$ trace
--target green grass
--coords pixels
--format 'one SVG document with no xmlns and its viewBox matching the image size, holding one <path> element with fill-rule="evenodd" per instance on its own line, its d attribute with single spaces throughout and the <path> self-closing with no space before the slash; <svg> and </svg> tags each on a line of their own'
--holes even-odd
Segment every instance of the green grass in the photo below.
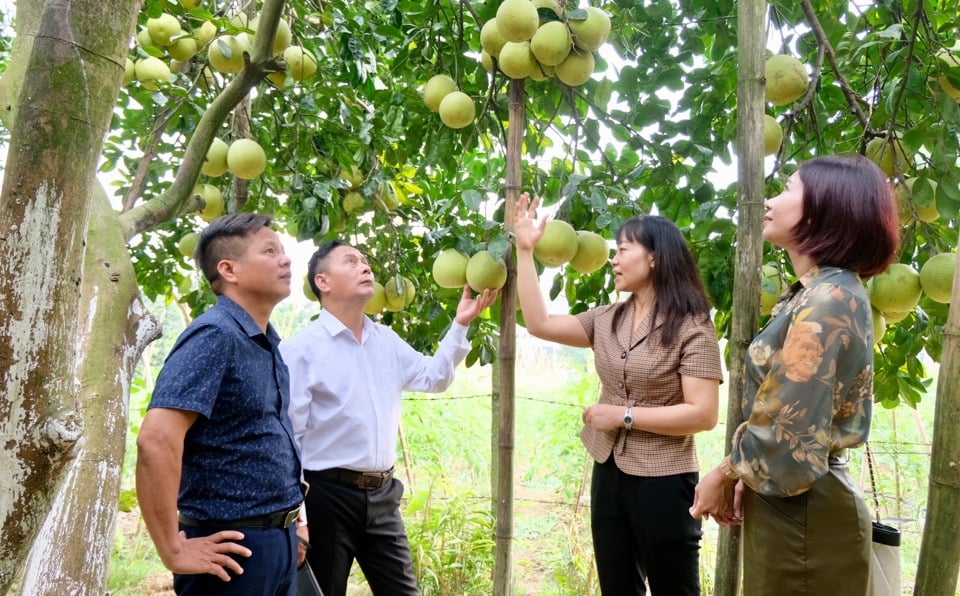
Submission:
<svg viewBox="0 0 960 596">
<path fill-rule="evenodd" d="M 580 596 L 598 594 L 589 528 L 589 510 L 580 496 L 589 493 L 589 460 L 579 440 L 581 405 L 595 402 L 598 391 L 596 376 L 587 361 L 590 351 L 555 349 L 543 343 L 523 341 L 518 349 L 514 457 L 513 587 L 517 595 Z M 492 420 L 490 367 L 461 369 L 453 386 L 442 395 L 409 395 L 404 403 L 402 423 L 403 439 L 397 474 L 407 486 L 405 518 L 424 595 L 492 593 L 494 527 L 491 479 Z M 877 411 L 871 438 L 883 520 L 901 529 L 904 594 L 911 594 L 922 530 L 929 456 L 925 441 L 932 429 L 933 399 L 927 398 L 916 414 L 907 408 Z M 110 594 L 148 594 L 164 571 L 141 524 L 132 529 L 120 527 L 111 563 Z M 705 469 L 715 464 L 724 452 L 724 423 L 698 437 L 698 454 Z M 706 594 L 711 592 L 716 551 L 716 524 L 707 522 L 701 553 L 701 574 Z M 851 461 L 852 474 L 869 492 L 869 480 L 861 465 L 862 450 L 856 450 Z M 351 594 L 368 594 L 360 572 L 355 572 Z M 141 402 L 135 394 L 131 410 L 135 419 Z M 722 387 L 721 420 L 725 413 L 726 382 Z M 128 458 L 128 476 L 132 468 L 132 458 Z"/>
</svg>

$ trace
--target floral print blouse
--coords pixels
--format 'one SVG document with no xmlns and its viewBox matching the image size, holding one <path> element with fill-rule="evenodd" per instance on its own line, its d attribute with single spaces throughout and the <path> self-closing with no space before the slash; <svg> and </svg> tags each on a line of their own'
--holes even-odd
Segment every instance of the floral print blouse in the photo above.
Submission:
<svg viewBox="0 0 960 596">
<path fill-rule="evenodd" d="M 745 422 L 738 428 L 733 438 L 731 464 L 749 488 L 760 494 L 775 496 L 790 496 L 803 493 L 819 478 L 827 473 L 830 455 L 842 449 L 861 445 L 867 440 L 872 416 L 873 338 L 871 307 L 863 285 L 854 272 L 834 267 L 814 267 L 786 292 L 777 304 L 767 325 L 753 340 L 746 355 L 742 409 Z"/>
</svg>

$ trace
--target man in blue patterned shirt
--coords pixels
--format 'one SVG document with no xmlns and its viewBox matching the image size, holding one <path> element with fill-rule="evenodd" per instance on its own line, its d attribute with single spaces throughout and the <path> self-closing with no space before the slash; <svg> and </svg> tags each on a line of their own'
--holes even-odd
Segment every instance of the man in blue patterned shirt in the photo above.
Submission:
<svg viewBox="0 0 960 596">
<path fill-rule="evenodd" d="M 200 234 L 195 259 L 218 297 L 217 304 L 198 318 L 178 338 L 161 371 L 138 437 L 137 492 L 142 514 L 163 564 L 174 573 L 174 588 L 178 594 L 210 594 L 295 596 L 298 558 L 297 521 L 303 498 L 300 459 L 287 409 L 289 398 L 289 374 L 278 350 L 279 336 L 268 321 L 274 307 L 290 293 L 290 262 L 268 216 L 242 212 L 216 219 Z"/>
</svg>

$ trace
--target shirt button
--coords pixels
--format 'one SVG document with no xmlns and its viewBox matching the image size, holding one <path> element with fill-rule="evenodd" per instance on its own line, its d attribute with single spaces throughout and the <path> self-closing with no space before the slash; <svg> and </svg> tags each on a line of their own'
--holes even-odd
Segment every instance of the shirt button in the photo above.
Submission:
<svg viewBox="0 0 960 596">
<path fill-rule="evenodd" d="M 619 389 L 623 389 L 625 385 L 626 384 L 622 381 L 618 382 L 618 387 Z"/>
<path fill-rule="evenodd" d="M 621 354 L 621 358 L 624 359 L 626 359 L 628 354 L 627 351 L 623 351 Z"/>
</svg>

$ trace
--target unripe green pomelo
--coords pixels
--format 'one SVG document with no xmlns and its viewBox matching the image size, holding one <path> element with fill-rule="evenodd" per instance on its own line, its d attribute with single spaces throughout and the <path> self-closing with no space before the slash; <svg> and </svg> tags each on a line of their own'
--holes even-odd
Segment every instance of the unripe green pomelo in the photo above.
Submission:
<svg viewBox="0 0 960 596">
<path fill-rule="evenodd" d="M 166 47 L 173 43 L 172 38 L 181 34 L 182 32 L 181 24 L 176 17 L 168 13 L 163 13 L 157 17 L 147 19 L 147 30 L 153 43 L 159 46 Z"/>
<path fill-rule="evenodd" d="M 137 61 L 135 64 L 135 75 L 137 79 L 145 88 L 153 90 L 158 89 L 158 82 L 167 83 L 171 78 L 171 72 L 168 65 L 158 58 L 151 56 Z"/>
<path fill-rule="evenodd" d="M 600 235 L 591 231 L 581 230 L 577 232 L 577 249 L 575 255 L 570 261 L 570 266 L 580 274 L 590 274 L 600 269 L 607 263 L 609 256 L 609 247 L 606 240 Z"/>
<path fill-rule="evenodd" d="M 302 288 L 303 293 L 306 298 L 311 301 L 315 302 L 319 300 L 312 288 L 309 281 L 309 276 L 305 276 L 303 281 Z"/>
<path fill-rule="evenodd" d="M 762 266 L 761 288 L 760 309 L 762 315 L 769 315 L 782 294 L 784 286 L 784 282 L 777 266 L 766 264 Z"/>
<path fill-rule="evenodd" d="M 459 129 L 467 126 L 473 122 L 476 108 L 472 99 L 465 93 L 459 91 L 455 91 L 446 95 L 440 103 L 438 112 L 442 122 L 450 128 Z"/>
<path fill-rule="evenodd" d="M 172 43 L 167 49 L 171 57 L 181 62 L 188 60 L 198 53 L 198 46 L 197 42 L 194 38 L 187 36 L 182 36 Z"/>
<path fill-rule="evenodd" d="M 567 222 L 560 220 L 551 220 L 547 223 L 543 234 L 534 246 L 533 253 L 537 260 L 546 267 L 557 267 L 569 261 L 576 255 L 578 248 L 578 236 L 576 230 Z"/>
<path fill-rule="evenodd" d="M 194 258 L 194 254 L 199 238 L 199 234 L 195 232 L 188 232 L 182 236 L 177 245 L 179 251 L 185 258 Z"/>
<path fill-rule="evenodd" d="M 200 218 L 209 223 L 224 213 L 224 203 L 221 191 L 216 186 L 209 184 L 204 184 L 195 189 L 196 193 L 198 190 L 204 202 L 204 206 L 198 211 Z"/>
<path fill-rule="evenodd" d="M 301 81 L 310 77 L 317 72 L 317 60 L 310 51 L 300 46 L 288 46 L 283 51 L 283 59 L 287 64 L 290 74 L 294 81 Z"/>
<path fill-rule="evenodd" d="M 890 177 L 900 173 L 906 172 L 912 159 L 899 139 L 889 141 L 883 137 L 877 137 L 868 142 L 865 149 L 865 156 L 876 164 Z"/>
<path fill-rule="evenodd" d="M 212 142 L 208 150 L 201 168 L 202 173 L 211 177 L 217 177 L 222 175 L 228 170 L 227 161 L 227 155 L 229 148 L 226 142 L 219 138 L 215 137 Z"/>
<path fill-rule="evenodd" d="M 788 104 L 800 98 L 807 90 L 809 83 L 809 76 L 803 64 L 794 57 L 783 54 L 778 54 L 766 60 L 765 67 L 765 99 L 774 105 L 779 106 Z"/>
<path fill-rule="evenodd" d="M 872 314 L 872 328 L 874 339 L 874 344 L 879 343 L 885 333 L 886 325 L 886 319 L 883 314 L 875 308 L 871 308 Z"/>
<path fill-rule="evenodd" d="M 237 74 L 244 68 L 243 52 L 250 52 L 250 48 L 247 35 L 242 33 L 237 35 L 223 35 L 213 40 L 208 47 L 208 61 L 215 70 L 227 74 Z"/>
<path fill-rule="evenodd" d="M 365 201 L 363 195 L 357 191 L 348 191 L 344 196 L 342 202 L 342 207 L 345 213 L 352 213 L 363 207 Z"/>
<path fill-rule="evenodd" d="M 596 51 L 605 43 L 611 30 L 611 23 L 609 15 L 599 8 L 589 6 L 584 9 L 587 15 L 585 20 L 567 19 L 574 43 L 578 49 L 588 52 Z"/>
<path fill-rule="evenodd" d="M 468 262 L 466 270 L 466 280 L 468 284 L 474 291 L 479 292 L 488 289 L 493 290 L 502 288 L 507 278 L 507 270 L 506 265 L 502 258 L 494 259 L 488 251 L 483 250 L 474 254 Z"/>
<path fill-rule="evenodd" d="M 376 281 L 373 281 L 374 291 L 371 299 L 367 304 L 364 309 L 365 314 L 370 315 L 376 314 L 383 310 L 386 305 L 385 289 L 383 285 Z"/>
<path fill-rule="evenodd" d="M 909 177 L 904 180 L 904 184 L 909 193 L 918 218 L 922 221 L 927 223 L 931 223 L 935 221 L 941 216 L 937 206 L 936 195 L 937 181 L 930 179 L 925 179 L 925 182 L 915 188 L 917 177 Z M 917 198 L 926 199 L 930 199 L 923 205 L 921 205 Z"/>
<path fill-rule="evenodd" d="M 493 57 L 498 57 L 501 50 L 506 41 L 501 34 L 497 26 L 496 18 L 492 18 L 485 22 L 480 33 L 480 38 L 481 48 Z"/>
<path fill-rule="evenodd" d="M 530 50 L 541 65 L 555 66 L 561 63 L 570 53 L 572 46 L 571 37 L 566 25 L 561 21 L 551 21 L 539 27 L 530 42 Z"/>
<path fill-rule="evenodd" d="M 469 261 L 468 257 L 452 247 L 442 251 L 436 258 L 432 266 L 432 274 L 438 286 L 445 288 L 462 288 L 466 283 L 466 269 Z"/>
<path fill-rule="evenodd" d="M 868 283 L 868 294 L 872 305 L 887 316 L 891 313 L 899 313 L 911 311 L 920 299 L 921 291 L 919 274 L 909 265 L 901 263 L 894 263 L 889 266 L 887 270 L 871 279 Z"/>
<path fill-rule="evenodd" d="M 937 254 L 926 261 L 920 270 L 919 275 L 920 284 L 923 291 L 932 301 L 949 305 L 951 296 L 956 265 L 956 253 L 951 252 Z"/>
<path fill-rule="evenodd" d="M 458 90 L 456 82 L 450 77 L 444 74 L 437 74 L 430 78 L 423 88 L 423 101 L 430 111 L 438 113 L 440 104 L 447 95 Z"/>
<path fill-rule="evenodd" d="M 579 52 L 574 49 L 563 62 L 556 66 L 556 76 L 559 80 L 567 85 L 575 87 L 581 85 L 590 79 L 594 69 L 595 63 L 593 54 L 589 52 Z"/>
<path fill-rule="evenodd" d="M 262 174 L 266 166 L 266 154 L 260 145 L 252 139 L 245 138 L 236 140 L 230 145 L 227 155 L 227 162 L 228 168 L 235 177 L 243 179 L 253 179 Z"/>
<path fill-rule="evenodd" d="M 414 300 L 416 291 L 412 281 L 405 277 L 398 275 L 392 275 L 384 284 L 384 291 L 386 302 L 386 308 L 395 312 L 411 304 Z"/>
<path fill-rule="evenodd" d="M 535 5 L 529 0 L 504 0 L 498 8 L 496 16 L 497 27 L 504 40 L 516 42 L 529 41 L 536 31 L 539 25 L 539 16 Z"/>
<path fill-rule="evenodd" d="M 505 75 L 512 79 L 520 80 L 529 76 L 536 67 L 536 60 L 530 49 L 530 42 L 507 42 L 501 50 L 498 61 L 498 65 Z"/>
<path fill-rule="evenodd" d="M 775 118 L 764 113 L 764 127 L 763 131 L 764 141 L 764 155 L 775 155 L 779 150 L 783 140 L 783 132 L 782 128 Z"/>
</svg>

